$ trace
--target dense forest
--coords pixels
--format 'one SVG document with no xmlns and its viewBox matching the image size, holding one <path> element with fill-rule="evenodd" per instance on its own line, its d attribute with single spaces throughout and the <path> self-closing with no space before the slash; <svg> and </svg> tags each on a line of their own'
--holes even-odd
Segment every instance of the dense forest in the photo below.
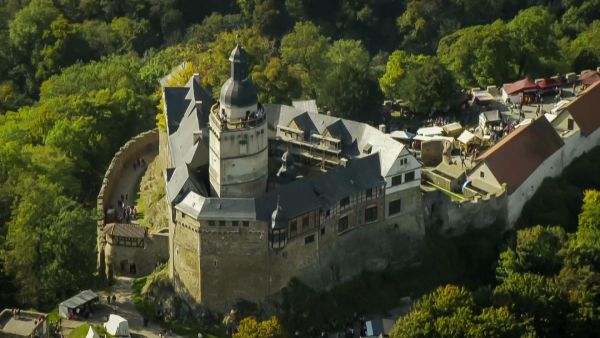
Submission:
<svg viewBox="0 0 600 338">
<path fill-rule="evenodd" d="M 320 108 L 335 115 L 367 121 L 375 121 L 383 99 L 405 99 L 416 114 L 453 110 L 459 92 L 473 86 L 499 85 L 525 76 L 540 77 L 600 66 L 600 0 L 203 0 L 0 0 L 0 206 L 0 305 L 48 307 L 58 299 L 94 282 L 95 258 L 95 200 L 104 172 L 115 151 L 131 137 L 160 123 L 158 80 L 184 61 L 188 62 L 183 75 L 198 72 L 204 85 L 215 94 L 228 76 L 227 58 L 238 37 L 252 58 L 251 76 L 258 87 L 260 101 L 288 103 L 295 98 L 315 98 Z M 524 236 L 544 236 L 552 239 L 556 250 L 570 247 L 565 234 L 555 229 L 538 229 Z M 423 307 L 446 294 L 470 307 L 470 296 L 460 289 L 443 289 L 422 302 Z M 507 284 L 532 277 L 524 273 L 515 277 L 503 272 Z M 556 262 L 541 262 L 547 276 L 556 273 Z M 545 276 L 544 290 L 555 292 Z M 467 312 L 458 306 L 452 316 Z M 498 312 L 477 315 L 509 316 Z M 597 300 L 591 314 L 597 317 Z M 507 261 L 505 270 L 517 266 Z"/>
</svg>

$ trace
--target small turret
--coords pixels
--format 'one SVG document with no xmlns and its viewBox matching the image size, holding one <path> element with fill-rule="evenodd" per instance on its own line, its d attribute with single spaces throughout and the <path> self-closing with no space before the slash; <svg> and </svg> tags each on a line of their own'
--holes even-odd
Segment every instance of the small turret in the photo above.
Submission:
<svg viewBox="0 0 600 338">
<path fill-rule="evenodd" d="M 240 44 L 237 44 L 231 53 L 229 59 L 231 66 L 230 77 L 221 88 L 220 99 L 220 104 L 228 119 L 234 120 L 246 117 L 246 112 L 253 112 L 257 111 L 257 107 L 258 101 L 256 89 L 248 75 L 248 62 L 249 58 L 247 53 Z"/>
</svg>

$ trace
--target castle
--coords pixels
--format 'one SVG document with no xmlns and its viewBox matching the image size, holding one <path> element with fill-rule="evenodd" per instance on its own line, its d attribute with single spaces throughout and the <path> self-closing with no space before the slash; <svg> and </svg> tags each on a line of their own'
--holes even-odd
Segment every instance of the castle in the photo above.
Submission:
<svg viewBox="0 0 600 338">
<path fill-rule="evenodd" d="M 121 265 L 121 273 L 144 275 L 151 272 L 156 263 L 168 260 L 169 275 L 177 292 L 188 301 L 221 313 L 241 299 L 259 302 L 279 293 L 294 276 L 315 289 L 327 289 L 364 271 L 403 267 L 419 263 L 426 231 L 451 236 L 493 225 L 508 229 L 516 222 L 526 201 L 530 199 L 546 177 L 558 176 L 577 157 L 600 144 L 600 83 L 586 83 L 590 72 L 572 73 L 557 82 L 564 87 L 579 83 L 586 88 L 554 113 L 522 121 L 516 129 L 465 166 L 446 152 L 453 146 L 439 146 L 438 142 L 459 142 L 461 137 L 424 138 L 420 162 L 407 147 L 381 130 L 365 124 L 318 113 L 315 101 L 294 101 L 292 105 L 258 103 L 256 90 L 248 75 L 248 55 L 239 44 L 230 54 L 230 77 L 223 86 L 217 103 L 201 86 L 199 76 L 195 75 L 182 87 L 164 86 L 163 95 L 167 130 L 151 131 L 138 135 L 121 148 L 109 166 L 98 199 L 98 273 L 111 277 Z M 168 228 L 152 234 L 133 224 L 114 223 L 114 202 L 119 194 L 115 181 L 142 154 L 156 156 L 165 169 Z M 493 87 L 477 95 L 486 100 L 501 97 Z M 432 150 L 440 152 L 438 161 L 423 167 Z M 524 94 L 511 91 L 513 97 Z"/>
<path fill-rule="evenodd" d="M 424 233 L 420 187 L 421 165 L 406 148 L 383 132 L 366 124 L 319 114 L 313 101 L 294 102 L 294 106 L 259 103 L 254 85 L 248 76 L 248 55 L 238 44 L 230 55 L 230 77 L 221 89 L 219 101 L 211 105 L 210 96 L 201 88 L 199 75 L 194 75 L 184 87 L 164 87 L 164 98 L 167 127 L 165 145 L 159 151 L 167 163 L 167 196 L 171 209 L 169 229 L 169 273 L 177 292 L 218 312 L 239 299 L 259 301 L 280 291 L 294 276 L 317 288 L 328 288 L 365 270 L 417 263 Z"/>
</svg>

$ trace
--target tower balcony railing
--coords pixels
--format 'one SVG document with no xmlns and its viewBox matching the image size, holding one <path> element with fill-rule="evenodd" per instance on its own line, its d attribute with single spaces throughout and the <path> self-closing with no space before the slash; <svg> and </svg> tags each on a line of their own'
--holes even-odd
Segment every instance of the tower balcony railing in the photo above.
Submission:
<svg viewBox="0 0 600 338">
<path fill-rule="evenodd" d="M 214 123 L 219 126 L 222 131 L 231 130 L 236 130 L 256 127 L 262 124 L 266 117 L 264 109 L 260 109 L 256 111 L 252 112 L 248 114 L 247 118 L 235 119 L 228 119 L 225 115 L 220 112 L 220 103 L 215 103 L 211 108 L 211 117 Z"/>
</svg>

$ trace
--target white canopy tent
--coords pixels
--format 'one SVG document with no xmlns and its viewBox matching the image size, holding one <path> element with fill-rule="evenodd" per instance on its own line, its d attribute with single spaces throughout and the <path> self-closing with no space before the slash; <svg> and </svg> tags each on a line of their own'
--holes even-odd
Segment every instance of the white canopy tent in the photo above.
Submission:
<svg viewBox="0 0 600 338">
<path fill-rule="evenodd" d="M 457 139 L 460 142 L 466 145 L 467 145 L 474 141 L 476 137 L 475 135 L 467 130 L 464 130 L 461 134 Z"/>
<path fill-rule="evenodd" d="M 444 128 L 435 126 L 433 127 L 424 127 L 417 130 L 417 134 L 419 135 L 428 136 L 440 135 L 443 133 L 443 129 Z"/>
<path fill-rule="evenodd" d="M 108 333 L 116 337 L 130 337 L 129 329 L 128 325 L 128 321 L 120 316 L 113 314 L 111 314 L 108 321 L 104 325 L 104 326 Z"/>
<path fill-rule="evenodd" d="M 407 131 L 403 131 L 397 130 L 396 131 L 392 131 L 390 134 L 391 137 L 398 140 L 408 140 L 412 139 L 415 135 L 414 134 Z"/>
<path fill-rule="evenodd" d="M 86 338 L 100 338 L 99 336 L 92 327 L 93 326 L 90 326 L 87 333 Z"/>
</svg>

